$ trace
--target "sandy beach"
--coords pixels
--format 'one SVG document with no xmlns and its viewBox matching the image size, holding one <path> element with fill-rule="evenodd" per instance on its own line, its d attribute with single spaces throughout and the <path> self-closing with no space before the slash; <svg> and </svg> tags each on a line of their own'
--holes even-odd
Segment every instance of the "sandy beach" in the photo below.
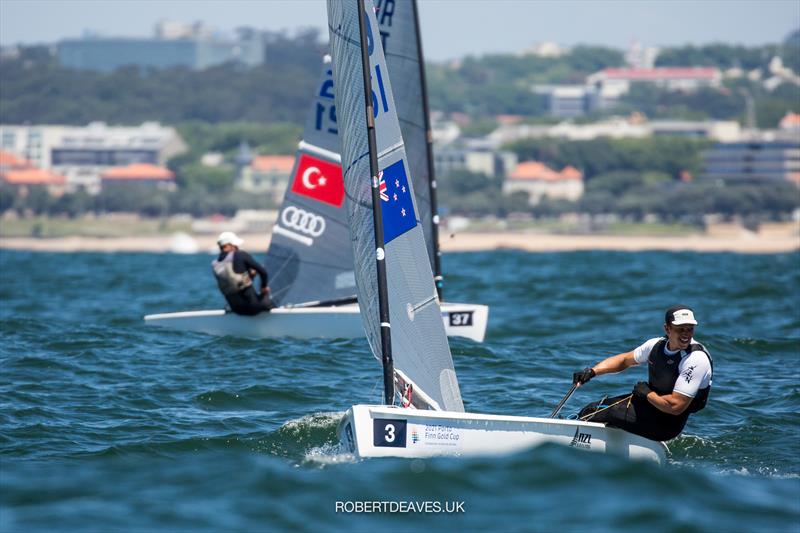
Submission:
<svg viewBox="0 0 800 533">
<path fill-rule="evenodd" d="M 741 230 L 719 231 L 702 234 L 682 236 L 566 235 L 560 235 L 524 232 L 463 232 L 443 234 L 440 240 L 443 252 L 461 252 L 512 249 L 534 252 L 580 251 L 587 250 L 643 251 L 650 250 L 675 251 L 755 253 L 784 253 L 800 249 L 800 234 L 794 226 L 778 228 L 767 228 L 757 233 Z M 215 249 L 215 235 L 193 235 L 190 239 L 185 236 L 181 239 L 171 235 L 112 238 L 82 237 L 42 238 L 0 238 L 0 248 L 58 252 L 161 252 L 192 251 L 192 244 L 196 242 L 196 251 L 211 251 Z M 244 248 L 254 252 L 265 250 L 269 244 L 269 236 L 260 234 L 242 234 L 245 241 Z"/>
</svg>

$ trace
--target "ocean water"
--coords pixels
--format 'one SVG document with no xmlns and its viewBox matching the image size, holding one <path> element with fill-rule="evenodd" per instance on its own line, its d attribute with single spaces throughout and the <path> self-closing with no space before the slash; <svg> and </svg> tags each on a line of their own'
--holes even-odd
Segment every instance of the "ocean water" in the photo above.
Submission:
<svg viewBox="0 0 800 533">
<path fill-rule="evenodd" d="M 146 313 L 219 307 L 220 303 L 205 255 L 28 253 L 3 250 L 0 254 L 0 531 L 120 531 L 124 530 L 263 531 L 360 531 L 452 528 L 485 531 L 800 531 L 800 253 L 769 255 L 587 252 L 539 254 L 508 251 L 445 255 L 446 298 L 491 305 L 486 343 L 452 339 L 451 348 L 468 411 L 546 416 L 569 389 L 572 372 L 660 334 L 664 308 L 677 301 L 694 306 L 700 323 L 695 337 L 707 345 L 715 359 L 714 386 L 708 408 L 692 417 L 683 435 L 669 443 L 670 459 L 663 467 L 552 445 L 497 457 L 353 461 L 336 444 L 335 427 L 342 412 L 353 403 L 381 401 L 381 372 L 364 339 L 326 341 L 262 340 L 207 336 L 146 327 L 141 318 Z M 619 375 L 597 378 L 574 394 L 563 410 L 564 415 L 603 395 L 627 392 L 646 370 L 632 369 Z M 394 502 L 395 512 L 344 512 L 359 502 Z"/>
</svg>

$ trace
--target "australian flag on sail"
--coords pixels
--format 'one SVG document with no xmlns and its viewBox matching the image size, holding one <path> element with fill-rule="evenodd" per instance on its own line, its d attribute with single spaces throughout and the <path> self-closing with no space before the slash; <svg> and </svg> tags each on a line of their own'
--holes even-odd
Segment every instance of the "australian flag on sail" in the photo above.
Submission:
<svg viewBox="0 0 800 533">
<path fill-rule="evenodd" d="M 413 205 L 412 195 L 402 159 L 381 171 L 379 175 L 382 218 L 384 229 L 384 242 L 388 243 L 417 225 L 417 221 Z"/>
</svg>

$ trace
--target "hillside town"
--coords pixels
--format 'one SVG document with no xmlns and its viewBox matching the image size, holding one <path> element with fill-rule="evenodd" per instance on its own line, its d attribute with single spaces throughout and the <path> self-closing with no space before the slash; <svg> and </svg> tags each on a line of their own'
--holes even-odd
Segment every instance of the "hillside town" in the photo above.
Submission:
<svg viewBox="0 0 800 533">
<path fill-rule="evenodd" d="M 433 108 L 434 168 L 442 183 L 440 203 L 444 217 L 554 218 L 584 213 L 641 221 L 666 219 L 657 209 L 623 209 L 612 203 L 597 211 L 599 193 L 623 196 L 631 191 L 680 200 L 679 184 L 697 185 L 700 196 L 725 187 L 729 197 L 735 190 L 767 191 L 762 202 L 739 213 L 739 206 L 704 207 L 700 217 L 681 219 L 694 223 L 716 216 L 726 219 L 797 220 L 800 179 L 800 106 L 785 108 L 775 123 L 762 124 L 752 93 L 757 90 L 769 95 L 780 89 L 800 95 L 800 77 L 776 54 L 762 68 L 722 67 L 691 64 L 658 66 L 662 51 L 633 42 L 624 55 L 624 64 L 585 73 L 581 83 L 528 83 L 523 97 L 539 103 L 538 115 L 503 113 L 489 115 Z M 99 115 L 87 124 L 15 123 L 4 115 L 0 124 L 0 208 L 6 221 L 43 215 L 71 217 L 128 211 L 145 217 L 188 216 L 196 218 L 194 230 L 217 230 L 207 219 L 228 220 L 240 210 L 259 227 L 273 218 L 291 179 L 294 163 L 293 145 L 300 139 L 297 125 L 275 135 L 281 141 L 265 147 L 247 127 L 227 133 L 224 146 L 199 146 L 197 133 L 180 122 L 164 122 L 157 114 L 137 125 L 113 123 Z M 233 62 L 247 69 L 270 63 L 270 37 L 255 31 L 242 31 L 233 38 L 221 39 L 205 25 L 161 22 L 152 38 L 106 38 L 93 36 L 62 41 L 48 53 L 61 72 L 92 72 L 102 77 L 129 67 L 203 71 Z M 632 94 L 655 91 L 664 98 L 723 95 L 741 98 L 744 112 L 731 118 L 693 118 L 678 107 L 651 117 L 624 99 Z M 518 55 L 521 60 L 560 60 L 573 52 L 554 43 L 540 43 Z M 0 64 L 18 61 L 25 50 L 3 49 Z M 619 160 L 604 165 L 592 153 L 613 154 Z M 658 163 L 652 155 L 672 150 L 677 156 Z M 464 70 L 469 59 L 436 68 Z M 772 196 L 787 200 L 776 206 Z M 215 205 L 214 196 L 227 198 Z"/>
</svg>

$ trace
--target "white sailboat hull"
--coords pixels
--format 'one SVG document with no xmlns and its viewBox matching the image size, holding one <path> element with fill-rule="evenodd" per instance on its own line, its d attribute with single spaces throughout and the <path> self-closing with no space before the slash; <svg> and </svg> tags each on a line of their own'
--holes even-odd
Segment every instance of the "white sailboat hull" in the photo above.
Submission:
<svg viewBox="0 0 800 533">
<path fill-rule="evenodd" d="M 149 325 L 222 336 L 227 335 L 254 338 L 288 337 L 301 338 L 360 338 L 365 336 L 358 304 L 330 307 L 280 308 L 254 316 L 243 316 L 221 310 L 208 310 L 145 315 L 144 320 Z M 483 342 L 488 321 L 488 305 L 448 303 L 442 304 L 442 317 L 448 336 L 466 337 L 477 342 Z"/>
<path fill-rule="evenodd" d="M 668 451 L 665 444 L 597 423 L 558 419 L 422 410 L 385 406 L 355 405 L 346 412 L 337 432 L 344 447 L 358 458 L 375 457 L 394 457 L 417 458 L 447 455 L 467 456 L 505 454 L 515 452 L 549 442 L 600 452 L 606 452 L 630 458 L 664 463 Z"/>
</svg>

